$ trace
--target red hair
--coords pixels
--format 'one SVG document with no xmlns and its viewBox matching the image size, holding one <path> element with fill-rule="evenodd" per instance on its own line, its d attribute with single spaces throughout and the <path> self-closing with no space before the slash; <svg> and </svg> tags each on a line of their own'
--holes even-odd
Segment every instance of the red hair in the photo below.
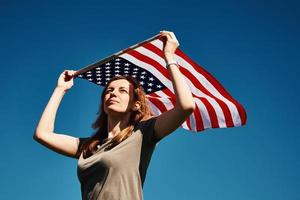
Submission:
<svg viewBox="0 0 300 200">
<path fill-rule="evenodd" d="M 78 157 L 82 152 L 84 158 L 91 156 L 97 149 L 97 145 L 102 143 L 104 139 L 108 138 L 108 127 L 107 129 L 108 121 L 107 115 L 104 111 L 104 98 L 106 90 L 110 83 L 116 80 L 124 79 L 128 81 L 133 87 L 133 97 L 134 101 L 138 101 L 140 103 L 140 107 L 137 111 L 132 111 L 130 117 L 129 121 L 128 126 L 116 135 L 110 142 L 109 149 L 110 149 L 117 145 L 126 139 L 131 135 L 135 125 L 142 120 L 150 118 L 152 114 L 148 105 L 146 101 L 146 94 L 144 91 L 143 87 L 140 86 L 137 81 L 129 76 L 116 76 L 109 81 L 106 85 L 102 93 L 101 98 L 101 103 L 100 110 L 98 113 L 99 115 L 96 120 L 92 125 L 92 129 L 96 129 L 96 133 L 92 136 L 83 144 L 81 148 L 78 152 Z"/>
</svg>

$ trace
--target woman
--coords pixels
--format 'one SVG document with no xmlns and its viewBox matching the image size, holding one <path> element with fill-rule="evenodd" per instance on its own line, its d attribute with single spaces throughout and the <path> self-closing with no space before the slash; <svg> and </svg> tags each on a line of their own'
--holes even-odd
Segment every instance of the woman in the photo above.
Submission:
<svg viewBox="0 0 300 200">
<path fill-rule="evenodd" d="M 62 134 L 54 133 L 54 124 L 57 109 L 65 93 L 73 86 L 73 82 L 75 71 L 69 70 L 64 71 L 60 76 L 56 87 L 43 113 L 34 135 L 35 139 L 49 148 L 64 155 L 78 159 L 78 175 L 81 185 L 82 199 L 112 200 L 117 199 L 128 200 L 143 199 L 142 189 L 151 156 L 157 142 L 178 128 L 193 111 L 195 107 L 192 95 L 174 59 L 174 54 L 179 44 L 173 32 L 161 31 L 160 35 L 166 39 L 164 45 L 164 54 L 169 74 L 171 78 L 176 97 L 176 104 L 174 108 L 156 117 L 152 116 L 149 108 L 147 105 L 144 91 L 132 78 L 119 76 L 111 79 L 105 88 L 102 95 L 102 102 L 100 115 L 93 125 L 96 130 L 96 134 L 89 138 L 78 138 Z"/>
</svg>

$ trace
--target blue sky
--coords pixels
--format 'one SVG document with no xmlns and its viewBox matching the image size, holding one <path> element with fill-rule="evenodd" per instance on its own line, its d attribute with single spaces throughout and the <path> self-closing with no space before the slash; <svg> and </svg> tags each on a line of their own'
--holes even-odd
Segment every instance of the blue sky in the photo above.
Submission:
<svg viewBox="0 0 300 200">
<path fill-rule="evenodd" d="M 163 29 L 174 31 L 180 42 L 180 48 L 195 61 L 215 76 L 222 84 L 247 110 L 248 118 L 247 126 L 237 128 L 208 130 L 197 134 L 180 129 L 160 142 L 153 156 L 146 179 L 144 191 L 145 199 L 172 199 L 176 200 L 203 199 L 207 200 L 228 199 L 246 200 L 261 199 L 265 200 L 300 199 L 299 120 L 299 61 L 299 3 L 295 1 L 216 0 L 208 1 L 64 1 L 26 1 L 0 0 L 0 56 L 1 64 L 0 85 L 2 94 L 0 100 L 1 139 L 0 186 L 0 199 L 41 199 L 45 200 L 80 199 L 80 186 L 76 174 L 77 160 L 65 157 L 47 149 L 33 140 L 32 135 L 42 112 L 55 86 L 58 75 L 65 69 L 79 69 L 111 54 L 156 34 Z M 92 135 L 91 124 L 96 117 L 101 89 L 85 80 L 76 80 L 74 87 L 64 98 L 57 116 L 55 131 L 79 137 Z"/>
</svg>

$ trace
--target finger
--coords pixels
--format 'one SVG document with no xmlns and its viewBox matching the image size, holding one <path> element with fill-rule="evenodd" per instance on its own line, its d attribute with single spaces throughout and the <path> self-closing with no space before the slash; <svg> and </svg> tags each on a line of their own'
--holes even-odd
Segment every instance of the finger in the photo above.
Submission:
<svg viewBox="0 0 300 200">
<path fill-rule="evenodd" d="M 170 31 L 161 31 L 161 33 L 167 34 L 171 35 L 172 38 L 176 38 L 174 33 Z"/>
<path fill-rule="evenodd" d="M 173 41 L 177 43 L 179 46 L 179 43 L 174 33 L 173 32 L 165 31 L 160 33 L 162 34 L 160 35 L 167 37 L 167 38 L 169 41 Z"/>
<path fill-rule="evenodd" d="M 160 34 L 164 36 L 166 35 L 170 35 L 170 32 L 168 31 L 160 31 Z"/>
<path fill-rule="evenodd" d="M 77 71 L 71 70 L 70 69 L 69 74 L 70 76 L 74 76 L 74 75 L 76 72 Z"/>
<path fill-rule="evenodd" d="M 169 34 L 165 34 L 167 35 L 163 35 L 167 38 L 167 42 L 168 41 L 172 40 L 171 36 Z"/>
<path fill-rule="evenodd" d="M 172 32 L 170 32 L 171 37 L 177 41 L 178 41 L 174 33 Z"/>
</svg>

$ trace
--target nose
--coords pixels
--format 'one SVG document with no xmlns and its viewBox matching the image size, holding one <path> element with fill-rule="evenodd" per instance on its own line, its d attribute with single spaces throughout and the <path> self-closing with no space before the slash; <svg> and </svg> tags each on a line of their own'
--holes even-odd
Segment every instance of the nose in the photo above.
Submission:
<svg viewBox="0 0 300 200">
<path fill-rule="evenodd" d="M 111 96 L 116 96 L 115 91 L 110 91 L 109 94 Z"/>
</svg>

